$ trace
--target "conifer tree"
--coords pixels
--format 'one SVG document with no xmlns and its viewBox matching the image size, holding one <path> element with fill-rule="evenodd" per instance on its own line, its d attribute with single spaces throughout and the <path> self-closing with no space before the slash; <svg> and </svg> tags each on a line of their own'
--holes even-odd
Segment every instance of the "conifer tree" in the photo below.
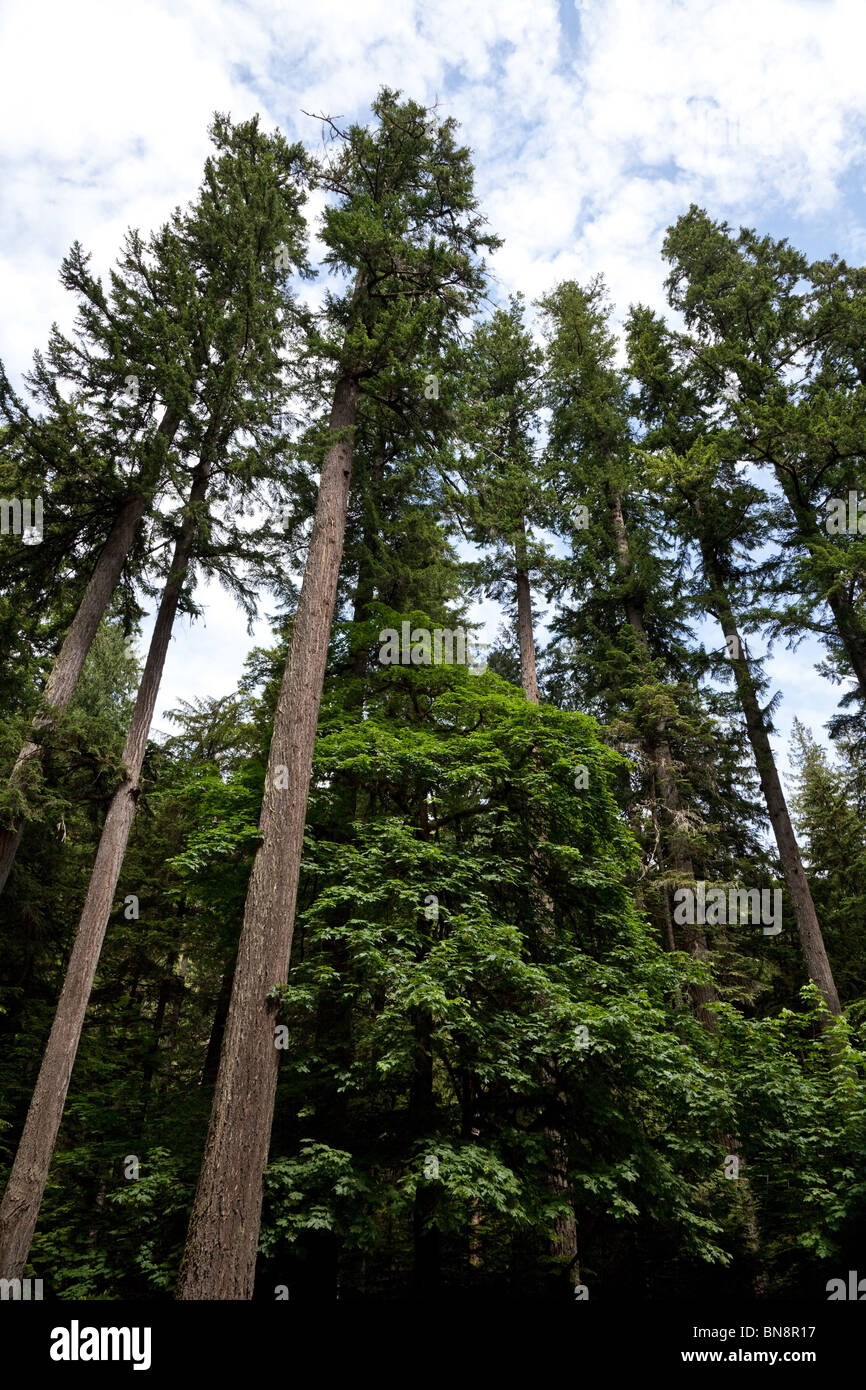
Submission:
<svg viewBox="0 0 866 1390">
<path fill-rule="evenodd" d="M 230 552 L 235 568 L 244 561 L 244 545 L 237 525 L 223 523 L 224 536 L 210 520 L 208 491 L 214 479 L 229 517 L 250 477 L 268 465 L 275 419 L 279 420 L 285 392 L 281 354 L 285 309 L 291 305 L 281 286 L 286 268 L 305 265 L 304 223 L 300 211 L 304 194 L 288 175 L 302 154 L 289 148 L 281 136 L 266 137 L 253 121 L 224 131 L 223 153 L 206 170 L 207 197 L 186 228 L 190 251 L 203 246 L 214 256 L 216 233 L 225 233 L 223 254 L 245 267 L 248 283 L 236 309 L 226 312 L 212 349 L 206 415 L 179 435 L 179 453 L 193 462 L 190 493 L 180 515 L 177 535 L 123 752 L 123 777 L 109 804 L 64 985 L 22 1138 L 0 1209 L 0 1267 L 6 1277 L 21 1277 L 38 1215 L 89 998 L 135 812 L 146 746 L 172 630 L 195 554 L 212 565 L 222 546 Z"/>
<path fill-rule="evenodd" d="M 466 535 L 488 551 L 477 570 L 484 594 L 506 604 L 506 610 L 515 613 L 522 686 L 531 704 L 540 702 L 531 595 L 532 574 L 544 560 L 544 549 L 531 539 L 530 527 L 544 518 L 544 491 L 538 455 L 540 385 L 542 354 L 524 325 L 523 296 L 515 295 L 488 320 L 475 328 L 465 356 L 465 398 L 458 411 L 459 450 L 453 465 L 459 475 L 459 488 L 453 494 L 458 516 L 463 516 Z"/>
<path fill-rule="evenodd" d="M 697 779 L 673 757 L 673 738 L 678 738 L 697 762 L 700 739 L 706 740 L 708 719 L 688 684 L 696 669 L 683 648 L 684 627 L 676 585 L 663 582 L 657 517 L 652 519 L 632 434 L 632 407 L 626 374 L 617 367 L 603 280 L 597 278 L 586 289 L 567 281 L 540 302 L 549 332 L 546 398 L 551 407 L 549 453 L 556 491 L 561 496 L 586 498 L 567 516 L 575 547 L 569 575 L 582 621 L 570 629 L 586 635 L 586 653 L 572 641 L 577 659 L 595 659 L 594 681 L 608 684 L 604 702 L 635 735 L 648 772 L 657 838 L 647 865 L 659 880 L 664 911 L 663 932 L 668 945 L 674 948 L 679 925 L 688 951 L 700 968 L 690 990 L 696 1015 L 707 1033 L 717 1033 L 718 990 L 707 969 L 711 956 L 703 925 L 690 914 L 683 921 L 672 908 L 671 892 L 674 887 L 695 891 L 695 853 L 708 857 L 705 811 L 683 802 L 683 786 L 694 796 Z M 740 1189 L 742 1218 L 752 1252 L 758 1249 L 760 1238 L 754 1199 L 746 1181 Z M 741 1140 L 731 1131 L 718 1135 L 724 1153 L 740 1153 Z"/>
<path fill-rule="evenodd" d="M 549 334 L 541 363 L 518 296 L 472 325 L 484 283 L 469 157 L 429 112 L 386 91 L 364 129 L 326 122 L 324 243 L 337 279 L 316 313 L 297 310 L 284 281 L 301 264 L 301 150 L 226 121 L 199 200 L 109 286 L 93 327 L 34 370 L 28 407 L 2 385 L 0 494 L 45 497 L 45 535 L 38 546 L 0 535 L 0 762 L 10 768 L 31 733 L 39 751 L 2 795 L 0 822 L 34 821 L 7 886 L 0 946 L 0 1178 L 12 1173 L 0 1217 L 11 1273 L 38 1274 L 53 1299 L 290 1296 L 293 1303 L 432 1296 L 615 1300 L 808 1296 L 861 1259 L 866 1111 L 862 1040 L 866 736 L 856 714 L 856 624 L 862 614 L 862 532 L 826 529 L 827 501 L 856 489 L 862 462 L 864 271 L 690 214 L 670 232 L 671 294 L 688 321 L 682 333 L 639 305 L 627 315 L 624 360 L 601 281 L 555 285 L 541 302 Z M 198 614 L 194 576 L 218 577 L 251 616 L 268 590 L 278 604 L 272 642 L 250 654 L 236 691 L 178 705 L 171 736 L 150 725 L 173 614 Z M 762 641 L 818 632 L 828 652 L 821 673 L 851 686 L 829 728 L 833 751 L 795 724 L 791 810 L 780 803 Z M 137 490 L 146 504 L 68 705 L 52 710 L 38 696 L 121 509 Z M 767 939 L 757 918 L 683 922 L 674 904 L 694 888 L 774 884 L 785 877 L 783 932 Z M 479 589 L 506 608 L 503 647 L 484 673 L 430 650 L 429 628 L 461 626 Z M 162 341 L 161 385 L 189 386 L 170 444 L 146 444 L 160 417 L 114 397 L 139 332 L 138 382 Z M 143 678 L 125 643 L 148 604 L 159 611 Z M 833 974 L 827 980 L 787 838 L 789 827 Z M 550 606 L 537 659 L 532 609 L 537 594 Z M 826 986 L 835 983 L 847 1017 L 830 1027 Z M 411 661 L 384 638 L 407 623 Z M 196 378 L 197 314 L 210 346 Z M 97 346 L 112 315 L 121 346 Z M 807 960 L 787 920 L 796 903 Z M 58 1009 L 58 971 L 73 958 Z"/>
<path fill-rule="evenodd" d="M 477 325 L 468 346 L 465 364 L 467 400 L 460 414 L 460 443 L 455 464 L 462 486 L 453 494 L 458 514 L 465 518 L 467 535 L 488 552 L 476 569 L 486 595 L 504 602 L 516 621 L 520 682 L 528 702 L 537 706 L 540 700 L 530 577 L 545 565 L 546 549 L 531 538 L 530 527 L 546 516 L 539 442 L 542 353 L 525 327 L 523 296 L 515 295 L 486 322 Z M 548 1060 L 546 1076 L 553 1092 L 546 1131 L 550 1155 L 549 1181 L 557 1209 L 550 1252 L 555 1264 L 573 1284 L 577 1282 L 578 1242 L 569 1177 L 567 1148 L 561 1130 L 562 1096 L 555 1059 Z M 539 903 L 545 955 L 552 947 L 554 905 L 549 893 L 541 893 Z M 547 835 L 542 827 L 539 837 L 543 843 Z"/>
<path fill-rule="evenodd" d="M 659 475 L 669 484 L 676 499 L 670 513 L 697 548 L 700 564 L 701 604 L 719 621 L 778 852 L 784 878 L 792 903 L 807 973 L 818 987 L 831 1014 L 838 1015 L 842 1008 L 770 741 L 772 707 L 765 710 L 760 699 L 764 683 L 754 670 L 732 599 L 732 589 L 742 592 L 749 580 L 744 567 L 737 563 L 736 546 L 760 546 L 760 521 L 749 517 L 750 510 L 761 496 L 716 456 L 712 444 L 700 439 L 684 459 L 671 454 L 660 464 Z"/>
<path fill-rule="evenodd" d="M 655 477 L 664 483 L 671 502 L 667 514 L 686 544 L 694 544 L 698 559 L 696 582 L 699 606 L 718 620 L 775 840 L 784 878 L 792 902 L 807 973 L 818 987 L 832 1015 L 840 1012 L 839 998 L 770 741 L 772 706 L 763 708 L 760 697 L 765 685 L 746 649 L 732 597 L 734 586 L 740 596 L 754 588 L 760 568 L 746 558 L 767 545 L 773 526 L 772 510 L 764 490 L 738 469 L 740 435 L 717 418 L 714 395 L 707 396 L 700 368 L 676 359 L 677 339 L 660 319 L 643 308 L 633 311 L 630 326 L 632 368 L 639 384 L 638 405 L 648 430 L 645 443 L 661 453 Z M 757 626 L 760 615 L 752 613 L 749 620 Z"/>
<path fill-rule="evenodd" d="M 792 738 L 792 761 L 795 772 L 795 792 L 790 800 L 813 893 L 834 968 L 834 975 L 843 1001 L 862 999 L 866 983 L 862 947 L 863 931 L 866 920 L 866 778 L 863 773 L 862 754 L 843 742 L 837 742 L 834 758 L 795 717 Z"/>
<path fill-rule="evenodd" d="M 430 354 L 452 337 L 462 316 L 473 306 L 483 284 L 477 253 L 493 243 L 477 213 L 468 151 L 454 143 L 454 121 L 432 122 L 425 109 L 384 89 L 373 104 L 376 123 L 372 131 L 356 125 L 343 130 L 328 122 L 339 152 L 322 170 L 319 181 L 336 200 L 326 209 L 322 234 L 329 266 L 353 277 L 350 291 L 331 297 L 318 349 L 331 368 L 333 395 L 309 548 L 274 725 L 260 823 L 261 844 L 253 865 L 209 1132 L 179 1287 L 180 1298 L 251 1298 L 265 1172 L 278 1065 L 270 991 L 285 982 L 289 961 L 314 743 L 342 553 L 360 392 L 392 398 L 396 378 L 407 413 L 436 397 L 436 375 L 425 370 Z"/>
<path fill-rule="evenodd" d="M 680 635 L 661 598 L 658 564 L 646 545 L 637 550 L 629 525 L 640 513 L 640 485 L 634 469 L 627 381 L 615 362 L 615 343 L 608 324 L 610 312 L 603 283 L 598 277 L 586 288 L 565 281 L 540 302 L 549 333 L 545 398 L 552 411 L 549 442 L 550 471 L 557 494 L 568 503 L 560 509 L 561 524 L 574 543 L 570 580 L 579 611 L 588 604 L 585 624 L 568 623 L 573 659 L 585 665 L 584 634 L 595 649 L 594 678 L 619 695 L 628 691 L 630 723 L 649 766 L 662 810 L 660 827 L 666 876 L 663 891 L 665 926 L 670 945 L 674 943 L 670 896 L 673 886 L 694 882 L 689 816 L 681 801 L 680 774 L 672 753 L 669 726 L 682 724 L 675 691 L 666 676 Z M 707 981 L 696 981 L 692 991 L 696 1008 L 706 1026 L 713 1028 L 714 987 Z M 698 962 L 708 961 L 707 940 L 699 925 L 689 925 L 683 934 L 685 946 Z M 591 605 L 608 610 L 601 620 Z M 602 639 L 599 621 L 605 622 L 609 630 Z"/>
<path fill-rule="evenodd" d="M 143 522 L 158 530 L 160 498 L 173 490 L 182 464 L 174 447 L 180 429 L 195 430 L 222 387 L 218 367 L 228 329 L 254 314 L 246 240 L 235 243 L 239 194 L 227 200 L 217 170 L 228 152 L 256 141 L 258 120 L 233 128 L 228 119 L 217 115 L 209 131 L 218 155 L 208 161 L 199 197 L 191 210 L 181 211 L 146 241 L 137 231 L 130 232 L 108 290 L 90 272 L 84 251 L 77 242 L 62 265 L 62 284 L 80 297 L 76 333 L 68 340 L 54 327 L 46 358 L 38 354 L 28 383 L 44 414 L 37 416 L 13 391 L 0 367 L 0 408 L 23 458 L 31 492 L 44 485 L 49 534 L 56 523 L 59 533 L 46 548 L 32 547 L 46 571 L 41 582 L 49 586 L 71 538 L 80 564 L 73 583 L 78 602 L 51 666 L 32 731 L 13 762 L 0 837 L 0 891 L 7 881 L 29 813 L 26 792 L 45 732 L 68 704 L 93 638 L 125 572 L 129 583 L 142 574 L 155 537 L 142 535 Z M 294 183 L 302 163 L 300 148 L 283 146 L 274 175 L 286 184 Z M 3 578 L 21 590 L 20 545 L 9 558 Z M 34 576 L 32 563 L 23 578 L 28 585 Z M 272 343 L 267 349 L 273 361 L 278 350 Z"/>
<path fill-rule="evenodd" d="M 677 356 L 691 364 L 693 378 L 714 401 L 718 418 L 735 437 L 738 454 L 761 468 L 771 467 L 779 488 L 779 564 L 774 590 L 791 598 L 781 612 L 770 610 L 771 626 L 797 639 L 805 629 L 817 631 L 858 683 L 861 700 L 866 698 L 866 586 L 862 580 L 866 547 L 857 502 L 866 454 L 866 378 L 863 371 L 864 274 L 834 257 L 812 264 L 786 242 L 743 228 L 737 235 L 694 205 L 668 232 L 663 251 L 672 268 L 667 283 L 671 305 L 683 313 L 689 333 L 677 338 Z"/>
</svg>

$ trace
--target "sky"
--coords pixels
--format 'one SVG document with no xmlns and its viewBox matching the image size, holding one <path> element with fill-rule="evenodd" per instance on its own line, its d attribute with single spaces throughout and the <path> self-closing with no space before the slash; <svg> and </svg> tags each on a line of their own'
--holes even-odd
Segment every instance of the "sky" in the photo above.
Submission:
<svg viewBox="0 0 866 1390">
<path fill-rule="evenodd" d="M 666 227 L 695 201 L 718 219 L 787 238 L 812 257 L 836 252 L 857 264 L 866 261 L 864 178 L 866 95 L 862 62 L 866 17 L 860 0 L 534 0 L 191 0 L 75 0 L 0 0 L 0 306 L 0 357 L 18 380 L 55 321 L 69 328 L 73 304 L 57 282 L 58 263 L 76 238 L 92 253 L 92 269 L 105 276 L 130 225 L 149 231 L 195 194 L 208 150 L 207 125 L 215 109 L 241 120 L 256 112 L 291 138 L 317 144 L 319 126 L 304 111 L 365 122 L 377 87 L 387 84 L 459 121 L 475 156 L 478 194 L 492 228 L 505 242 L 490 262 L 498 295 L 521 289 L 530 301 L 566 277 L 585 281 L 602 271 L 620 317 L 634 300 L 665 309 L 661 247 Z M 251 637 L 231 598 L 209 586 L 204 621 L 178 624 L 165 674 L 155 727 L 178 700 L 233 691 L 250 646 L 269 637 L 264 615 Z M 811 642 L 772 657 L 770 675 L 785 696 L 777 720 L 781 747 L 795 713 L 818 732 L 835 708 L 838 693 L 814 672 L 821 651 Z M 485 609 L 491 637 L 498 619 Z"/>
</svg>

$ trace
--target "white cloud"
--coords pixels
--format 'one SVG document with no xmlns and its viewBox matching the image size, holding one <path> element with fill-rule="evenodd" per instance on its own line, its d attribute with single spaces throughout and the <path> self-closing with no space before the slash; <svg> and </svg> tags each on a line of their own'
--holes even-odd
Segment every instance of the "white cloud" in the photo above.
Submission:
<svg viewBox="0 0 866 1390">
<path fill-rule="evenodd" d="M 559 278 L 604 272 L 619 312 L 638 297 L 662 308 L 664 268 L 658 255 L 665 227 L 693 200 L 731 221 L 778 228 L 790 219 L 822 239 L 815 251 L 863 255 L 862 202 L 852 200 L 852 175 L 862 178 L 866 93 L 862 79 L 863 10 L 859 0 L 578 0 L 571 13 L 551 0 L 334 0 L 323 6 L 288 0 L 125 0 L 82 0 L 74 6 L 39 7 L 30 0 L 7 0 L 0 16 L 0 49 L 6 59 L 0 97 L 0 158 L 4 195 L 0 217 L 0 354 L 13 374 L 25 369 L 54 317 L 68 325 L 71 308 L 57 282 L 57 263 L 75 237 L 94 253 L 94 269 L 105 274 L 128 224 L 151 228 L 194 194 L 207 148 L 206 127 L 214 108 L 243 117 L 257 110 L 293 138 L 317 139 L 302 109 L 364 120 L 376 88 L 384 82 L 459 118 L 476 156 L 479 194 L 494 229 L 506 240 L 492 264 L 502 293 L 519 288 L 533 299 Z M 205 641 L 195 629 L 183 638 L 190 660 L 169 665 L 165 703 L 184 693 Z M 246 645 L 241 618 L 221 646 L 239 672 Z M 811 676 L 815 708 L 832 709 L 834 692 Z M 841 242 L 827 244 L 828 224 Z"/>
</svg>

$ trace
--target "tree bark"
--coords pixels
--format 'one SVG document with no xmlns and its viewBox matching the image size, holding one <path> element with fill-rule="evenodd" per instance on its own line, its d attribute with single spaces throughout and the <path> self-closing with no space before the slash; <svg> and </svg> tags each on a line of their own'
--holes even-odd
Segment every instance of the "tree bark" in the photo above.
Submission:
<svg viewBox="0 0 866 1390">
<path fill-rule="evenodd" d="M 208 1135 L 178 1287 L 179 1299 L 251 1299 L 261 1213 L 263 1175 L 267 1160 L 278 1072 L 270 989 L 285 983 L 288 973 L 312 760 L 344 539 L 359 391 L 356 377 L 344 376 L 337 385 L 329 424 L 335 437 L 324 458 L 311 541 L 275 719 L 259 826 L 261 842 L 253 864 Z"/>
<path fill-rule="evenodd" d="M 56 716 L 64 712 L 69 705 L 94 638 L 117 586 L 126 559 L 148 504 L 148 481 L 152 466 L 148 466 L 140 475 L 138 488 L 120 509 L 98 559 L 84 594 L 46 682 L 43 699 L 48 708 L 34 720 L 30 737 L 20 750 L 9 778 L 10 786 L 21 786 L 28 766 L 42 755 L 41 738 Z M 0 894 L 5 886 L 23 836 L 25 821 L 19 818 L 9 827 L 0 827 Z M 179 427 L 181 416 L 177 410 L 166 408 L 157 431 L 164 450 L 169 447 Z"/>
<path fill-rule="evenodd" d="M 365 512 L 361 529 L 361 550 L 357 580 L 353 596 L 353 609 L 352 620 L 354 624 L 361 624 L 367 618 L 370 604 L 375 596 L 371 555 L 378 542 L 378 537 Z M 349 703 L 363 705 L 363 689 L 361 684 L 366 673 L 369 655 L 368 647 L 361 645 L 355 649 L 350 666 L 351 675 L 359 681 L 358 694 Z M 374 455 L 370 469 L 370 479 L 375 496 L 381 486 L 385 467 L 385 455 L 379 452 Z"/>
<path fill-rule="evenodd" d="M 539 702 L 539 692 L 536 667 L 536 656 L 529 575 L 528 571 L 525 517 L 521 516 L 519 533 L 515 549 L 517 615 L 521 673 L 521 680 L 527 699 L 536 706 Z"/>
<path fill-rule="evenodd" d="M 702 540 L 701 545 L 705 572 L 712 585 L 714 610 L 727 642 L 738 694 L 746 720 L 748 737 L 752 747 L 769 817 L 778 848 L 784 877 L 794 908 L 806 971 L 819 989 L 832 1015 L 840 1015 L 841 1007 L 811 893 L 773 755 L 753 676 L 746 658 L 720 565 L 708 544 Z"/>
<path fill-rule="evenodd" d="M 170 637 L 198 526 L 195 508 L 204 498 L 212 465 L 200 462 L 196 470 L 188 504 L 193 508 L 183 522 L 161 601 L 123 753 L 125 777 L 112 798 L 103 827 L 97 854 L 56 1014 L 23 1131 L 0 1210 L 0 1277 L 22 1277 L 37 1220 L 94 978 L 137 803 L 140 773 Z"/>
<path fill-rule="evenodd" d="M 425 1177 L 416 1185 L 412 1215 L 413 1253 L 413 1287 L 417 1296 L 428 1297 L 438 1292 L 441 1271 L 441 1237 L 434 1220 L 437 1205 L 436 1178 Z M 436 1118 L 433 1079 L 433 1057 L 430 1016 L 421 1008 L 415 1011 L 414 1026 L 415 1045 L 413 1075 L 408 1108 L 410 1132 L 413 1137 L 430 1133 L 434 1129 Z"/>
<path fill-rule="evenodd" d="M 525 518 L 521 515 L 520 530 L 516 546 L 516 590 L 521 673 L 521 680 L 527 700 L 534 705 L 540 704 L 536 670 L 536 657 L 529 577 L 526 561 L 526 535 Z M 550 1245 L 550 1254 L 567 1272 L 571 1283 L 575 1282 L 578 1250 L 576 1220 L 572 1209 L 555 1219 L 553 1240 Z M 566 1200 L 570 1193 L 567 1153 L 560 1130 L 554 1126 L 546 1126 L 545 1133 L 550 1143 L 551 1165 L 548 1182 L 556 1199 Z M 555 1085 L 555 1075 L 551 1066 L 545 1064 L 544 1075 L 547 1082 Z M 548 897 L 546 907 L 553 907 Z M 550 927 L 542 929 L 549 936 Z"/>
<path fill-rule="evenodd" d="M 481 1118 L 478 1082 L 476 1076 L 465 1070 L 461 1077 L 461 1137 L 470 1144 L 480 1138 L 481 1128 Z M 469 1267 L 472 1272 L 482 1269 L 482 1245 L 480 1234 L 482 1215 L 480 1203 L 474 1198 L 470 1218 L 470 1226 L 467 1251 Z"/>
</svg>

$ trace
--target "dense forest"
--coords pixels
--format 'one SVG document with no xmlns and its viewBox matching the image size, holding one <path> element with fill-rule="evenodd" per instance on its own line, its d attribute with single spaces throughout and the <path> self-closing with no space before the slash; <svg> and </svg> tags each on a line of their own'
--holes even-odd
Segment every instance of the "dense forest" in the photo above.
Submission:
<svg viewBox="0 0 866 1390">
<path fill-rule="evenodd" d="M 552 284 L 537 302 L 503 292 L 487 263 L 500 244 L 475 195 L 472 157 L 454 120 L 383 88 L 366 127 L 318 117 L 308 146 L 220 114 L 199 189 L 155 231 L 129 231 L 105 282 L 76 242 L 59 271 L 75 307 L 74 329 L 54 327 L 21 383 L 0 367 L 0 917 L 0 1277 L 40 1277 L 54 1299 L 372 1300 L 450 1293 L 563 1299 L 822 1298 L 862 1260 L 866 1190 L 866 270 L 688 207 L 663 241 L 668 312 L 610 303 L 603 275 Z M 273 640 L 249 654 L 235 691 L 165 709 L 159 690 L 167 653 L 201 612 L 202 580 L 219 580 L 249 617 L 268 617 Z M 798 722 L 783 761 L 767 656 L 807 641 L 823 651 L 818 673 L 839 695 L 828 730 Z M 482 649 L 471 613 L 482 599 L 499 605 L 500 635 Z"/>
</svg>

